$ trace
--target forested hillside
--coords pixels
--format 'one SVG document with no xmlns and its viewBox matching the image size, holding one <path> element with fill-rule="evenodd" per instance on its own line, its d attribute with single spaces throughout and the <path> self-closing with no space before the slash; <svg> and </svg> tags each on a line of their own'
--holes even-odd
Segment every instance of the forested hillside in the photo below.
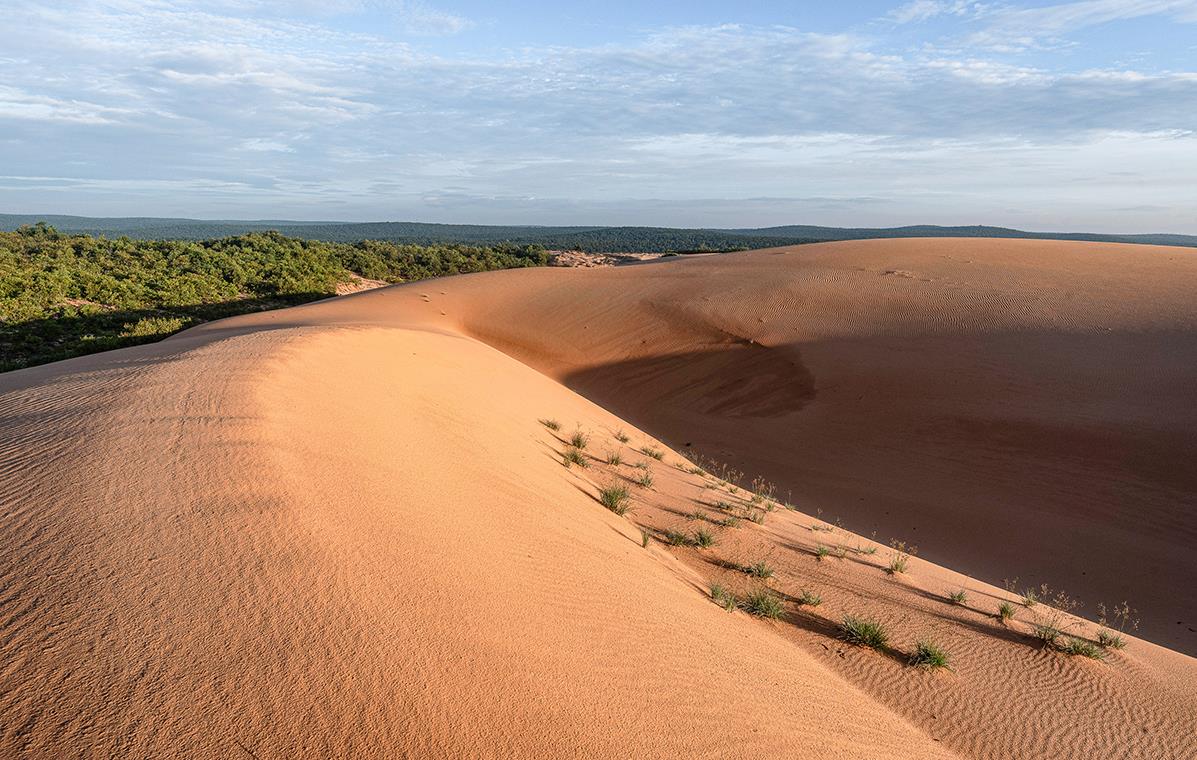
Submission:
<svg viewBox="0 0 1197 760">
<path fill-rule="evenodd" d="M 341 244 L 288 238 L 276 232 L 261 232 L 203 241 L 168 241 L 116 239 L 64 234 L 43 223 L 0 234 L 0 371 L 151 341 L 208 320 L 333 296 L 338 285 L 361 277 L 394 283 L 452 274 L 547 264 L 547 254 L 538 246 L 403 245 L 375 241 Z"/>
</svg>

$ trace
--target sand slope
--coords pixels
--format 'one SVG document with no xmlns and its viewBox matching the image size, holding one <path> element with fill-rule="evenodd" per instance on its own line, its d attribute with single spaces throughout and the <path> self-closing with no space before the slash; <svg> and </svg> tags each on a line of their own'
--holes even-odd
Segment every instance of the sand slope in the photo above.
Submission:
<svg viewBox="0 0 1197 760">
<path fill-rule="evenodd" d="M 1139 606 L 1190 614 L 1194 569 L 1181 550 L 1195 528 L 1191 511 L 1193 312 L 1182 300 L 1197 271 L 1192 253 L 1168 249 L 1003 241 L 869 241 L 592 271 L 526 270 L 425 282 L 216 323 L 158 344 L 0 375 L 0 547 L 0 754 L 32 757 L 765 756 L 873 757 L 1192 756 L 1195 660 L 1138 640 L 1102 665 L 1032 648 L 1021 619 L 1008 627 L 991 620 L 998 590 L 917 559 L 908 577 L 885 576 L 881 552 L 816 563 L 816 544 L 867 545 L 844 531 L 812 533 L 810 516 L 778 510 L 763 524 L 721 529 L 713 550 L 641 547 L 640 530 L 693 529 L 687 514 L 742 497 L 683 470 L 670 452 L 628 521 L 596 504 L 596 485 L 630 476 L 630 467 L 562 468 L 562 440 L 536 422 L 549 416 L 591 432 L 593 453 L 622 448 L 611 432 L 628 431 L 627 461 L 656 434 L 679 450 L 691 446 L 770 476 L 808 503 L 833 505 L 849 524 L 920 540 L 925 554 L 983 574 L 993 567 L 1071 585 L 1077 564 L 1089 591 L 1120 578 Z M 748 580 L 727 565 L 762 557 L 776 566 L 778 594 L 818 587 L 826 602 L 776 624 L 721 610 L 705 597 L 710 579 L 746 589 Z M 896 634 L 889 654 L 867 653 L 836 642 L 831 626 L 846 611 L 883 618 Z M 915 637 L 931 633 L 956 654 L 956 673 L 920 673 L 901 663 Z M 942 589 L 963 584 L 972 592 L 966 607 L 945 606 Z M 1147 633 L 1182 646 L 1157 619 Z M 626 420 L 554 381 L 560 379 Z"/>
</svg>

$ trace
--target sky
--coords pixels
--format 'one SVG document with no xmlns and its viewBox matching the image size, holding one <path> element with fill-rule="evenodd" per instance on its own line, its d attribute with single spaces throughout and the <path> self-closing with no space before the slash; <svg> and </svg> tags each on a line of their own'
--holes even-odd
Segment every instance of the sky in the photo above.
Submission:
<svg viewBox="0 0 1197 760">
<path fill-rule="evenodd" d="M 0 0 L 0 212 L 230 219 L 392 220 L 500 224 L 623 224 L 681 226 L 988 224 L 1057 231 L 1197 233 L 1197 0 L 1080 0 L 1060 3 L 945 0 L 834 3 L 791 0 L 607 0 L 601 3 L 479 0 Z"/>
</svg>

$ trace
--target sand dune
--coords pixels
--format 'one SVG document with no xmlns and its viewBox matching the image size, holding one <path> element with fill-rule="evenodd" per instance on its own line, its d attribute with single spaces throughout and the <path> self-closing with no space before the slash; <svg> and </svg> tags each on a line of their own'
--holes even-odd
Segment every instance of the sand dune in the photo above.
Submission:
<svg viewBox="0 0 1197 760">
<path fill-rule="evenodd" d="M 1194 438 L 1197 311 L 1185 301 L 1197 280 L 1197 255 L 1176 249 L 1014 241 L 905 240 L 811 246 L 602 270 L 523 270 L 416 283 L 207 325 L 161 343 L 0 375 L 0 546 L 0 755 L 22 757 L 679 757 L 1193 757 L 1196 659 L 1139 639 L 1101 664 L 1031 646 L 1027 611 L 1005 626 L 991 614 L 1004 592 L 966 575 L 1060 583 L 1088 600 L 1128 597 L 1143 610 L 1145 637 L 1191 653 L 1195 602 Z M 717 529 L 712 549 L 667 547 L 663 531 L 691 529 L 743 495 L 687 470 L 668 447 L 701 451 L 790 488 L 802 512 L 777 509 L 763 523 Z M 592 456 L 618 450 L 631 463 L 645 444 L 667 451 L 626 519 L 596 503 L 597 486 L 631 477 L 631 466 L 562 467 L 563 438 L 536 422 L 548 416 L 590 432 Z M 781 623 L 723 611 L 706 597 L 712 580 L 741 591 L 753 584 L 732 565 L 767 557 L 790 615 Z M 884 574 L 885 549 L 816 561 L 816 546 L 876 546 L 844 530 L 812 532 L 816 508 L 862 533 L 920 542 L 922 558 L 902 577 Z M 894 632 L 891 650 L 879 654 L 839 643 L 833 626 L 845 612 L 874 615 Z M 954 673 L 926 673 L 904 665 L 904 655 L 919 637 L 933 636 L 954 654 Z M 800 610 L 791 597 L 815 588 L 825 603 Z M 945 589 L 968 587 L 965 605 L 946 605 Z M 656 537 L 643 549 L 640 526 Z"/>
</svg>

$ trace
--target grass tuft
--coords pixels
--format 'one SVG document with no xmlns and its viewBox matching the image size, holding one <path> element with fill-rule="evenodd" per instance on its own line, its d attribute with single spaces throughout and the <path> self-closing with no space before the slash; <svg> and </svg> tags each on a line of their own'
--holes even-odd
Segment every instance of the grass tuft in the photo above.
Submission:
<svg viewBox="0 0 1197 760">
<path fill-rule="evenodd" d="M 765 580 L 772 578 L 774 574 L 773 569 L 769 566 L 767 562 L 762 560 L 745 567 L 745 572 L 754 577 Z"/>
<path fill-rule="evenodd" d="M 758 589 L 749 593 L 742 602 L 743 609 L 751 614 L 769 619 L 781 619 L 785 616 L 784 605 L 780 598 L 766 589 Z"/>
<path fill-rule="evenodd" d="M 709 548 L 715 545 L 716 541 L 714 534 L 709 530 L 705 528 L 700 528 L 694 532 L 693 543 L 700 548 Z"/>
<path fill-rule="evenodd" d="M 630 438 L 622 430 L 614 432 L 614 438 L 619 442 L 625 444 L 629 442 Z"/>
<path fill-rule="evenodd" d="M 589 468 L 589 463 L 581 449 L 570 445 L 563 454 L 563 462 L 566 467 L 575 464 L 583 468 Z"/>
<path fill-rule="evenodd" d="M 818 607 L 822 602 L 821 595 L 808 590 L 803 589 L 798 599 L 798 603 L 802 606 Z"/>
<path fill-rule="evenodd" d="M 1015 608 L 1009 601 L 1003 601 L 998 608 L 998 617 L 1004 622 L 1013 619 L 1015 615 Z"/>
<path fill-rule="evenodd" d="M 642 542 L 642 548 L 647 548 L 649 544 L 652 535 L 650 531 L 645 528 L 641 528 L 640 531 Z"/>
<path fill-rule="evenodd" d="M 600 489 L 599 494 L 599 499 L 603 506 L 616 514 L 621 516 L 627 513 L 630 507 L 630 496 L 629 489 L 621 484 L 613 483 Z"/>
<path fill-rule="evenodd" d="M 738 601 L 734 593 L 719 584 L 713 584 L 710 589 L 711 596 L 714 601 L 729 612 L 735 610 L 738 605 Z"/>
<path fill-rule="evenodd" d="M 948 593 L 948 598 L 953 604 L 962 605 L 967 602 L 967 592 L 964 588 Z"/>
<path fill-rule="evenodd" d="M 1107 630 L 1103 630 L 1098 632 L 1098 644 L 1104 648 L 1119 650 L 1123 649 L 1127 645 L 1122 636 Z"/>
<path fill-rule="evenodd" d="M 651 488 L 654 482 L 654 478 L 651 469 L 643 468 L 639 476 L 633 478 L 633 482 L 637 485 L 643 488 Z"/>
<path fill-rule="evenodd" d="M 568 442 L 570 446 L 582 450 L 586 448 L 589 442 L 589 436 L 579 428 L 572 433 Z"/>
<path fill-rule="evenodd" d="M 908 665 L 929 669 L 945 668 L 950 670 L 950 656 L 945 650 L 928 640 L 922 640 L 917 643 L 915 650 L 908 659 Z"/>
<path fill-rule="evenodd" d="M 1071 656 L 1081 656 L 1096 660 L 1104 660 L 1106 655 L 1102 648 L 1096 644 L 1088 640 L 1076 637 L 1070 637 L 1066 644 L 1063 645 L 1062 651 Z"/>
<path fill-rule="evenodd" d="M 815 559 L 820 562 L 827 557 L 831 556 L 832 550 L 827 546 L 820 544 L 815 548 L 814 555 Z"/>
<path fill-rule="evenodd" d="M 840 626 L 840 638 L 852 644 L 879 650 L 885 648 L 888 642 L 888 634 L 880 622 L 874 620 L 850 615 L 846 615 Z"/>
<path fill-rule="evenodd" d="M 664 457 L 664 452 L 653 447 L 645 446 L 640 449 L 641 453 L 642 453 L 657 461 L 662 461 Z"/>
<path fill-rule="evenodd" d="M 609 451 L 606 456 L 606 464 L 613 466 L 620 466 L 623 462 L 621 455 L 615 451 Z"/>
<path fill-rule="evenodd" d="M 543 426 L 552 431 L 559 431 L 561 426 L 558 420 L 552 419 L 542 419 L 538 421 L 543 425 Z"/>
<path fill-rule="evenodd" d="M 666 542 L 672 546 L 690 546 L 691 540 L 687 534 L 669 528 L 664 534 Z"/>
</svg>

